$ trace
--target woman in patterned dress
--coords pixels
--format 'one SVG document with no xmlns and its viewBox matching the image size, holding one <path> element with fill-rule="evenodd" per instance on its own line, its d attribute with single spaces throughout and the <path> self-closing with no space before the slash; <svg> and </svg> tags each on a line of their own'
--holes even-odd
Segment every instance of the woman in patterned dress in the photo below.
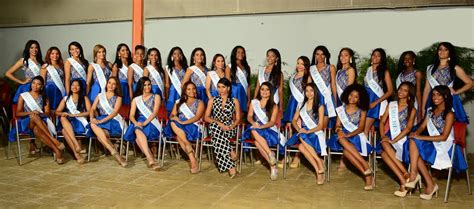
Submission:
<svg viewBox="0 0 474 209">
<path fill-rule="evenodd" d="M 128 87 L 130 94 L 131 98 L 134 98 L 133 92 L 136 90 L 136 86 L 138 81 L 142 76 L 143 78 L 144 69 L 146 65 L 145 61 L 145 56 L 146 50 L 144 46 L 142 45 L 136 45 L 133 57 L 133 63 L 130 64 L 128 68 L 127 76 L 128 82 Z"/>
<path fill-rule="evenodd" d="M 381 156 L 384 161 L 396 175 L 400 183 L 400 189 L 394 192 L 394 195 L 400 197 L 405 197 L 407 193 L 404 185 L 409 175 L 407 170 L 402 162 L 409 164 L 409 153 L 407 139 L 408 134 L 410 133 L 414 125 L 417 112 L 415 106 L 416 91 L 413 83 L 404 81 L 398 87 L 396 100 L 391 102 L 387 107 L 385 113 L 381 118 L 379 130 L 382 136 L 382 140 L 378 148 L 382 147 Z M 397 119 L 395 113 L 398 114 L 398 123 L 393 121 Z"/>
<path fill-rule="evenodd" d="M 219 93 L 217 89 L 217 84 L 220 79 L 225 77 L 225 59 L 223 55 L 221 54 L 218 54 L 214 55 L 212 63 L 211 68 L 208 72 L 207 76 L 206 77 L 206 93 L 209 99 L 210 98 L 219 96 Z"/>
<path fill-rule="evenodd" d="M 247 62 L 245 48 L 241 46 L 235 46 L 231 53 L 230 62 L 227 66 L 225 70 L 226 77 L 232 82 L 232 97 L 238 99 L 241 106 L 242 112 L 246 113 L 248 110 L 248 104 L 250 100 L 250 91 L 249 84 L 251 71 L 250 67 Z"/>
<path fill-rule="evenodd" d="M 240 104 L 236 98 L 231 97 L 231 83 L 226 77 L 219 80 L 217 89 L 219 93 L 219 96 L 212 98 L 207 106 L 205 117 L 206 122 L 210 123 L 209 130 L 217 161 L 217 164 L 219 172 L 223 172 L 228 171 L 230 177 L 232 178 L 236 175 L 235 162 L 237 159 L 237 155 L 230 145 L 230 139 L 237 137 L 237 130 L 236 128 L 240 122 L 241 117 Z"/>
<path fill-rule="evenodd" d="M 205 105 L 207 105 L 208 99 L 206 92 L 206 78 L 208 70 L 206 66 L 206 55 L 203 49 L 198 47 L 193 50 L 191 54 L 190 62 L 191 66 L 187 69 L 183 79 L 181 83 L 185 83 L 191 80 L 196 86 L 197 94 L 197 98 L 203 101 Z"/>
<path fill-rule="evenodd" d="M 93 52 L 94 58 L 94 63 L 91 63 L 88 68 L 87 79 L 86 81 L 87 85 L 87 89 L 86 91 L 91 101 L 94 101 L 99 93 L 103 93 L 103 91 L 107 91 L 105 86 L 103 90 L 100 84 L 100 79 L 97 70 L 102 70 L 106 82 L 110 78 L 112 73 L 111 69 L 113 65 L 106 60 L 106 50 L 104 46 L 98 44 L 94 46 Z"/>
<path fill-rule="evenodd" d="M 89 62 L 85 58 L 84 54 L 83 49 L 80 43 L 73 41 L 68 46 L 68 53 L 70 57 L 65 61 L 64 66 L 64 79 L 65 77 L 64 84 L 68 94 L 70 90 L 71 82 L 76 79 L 80 79 L 85 92 L 86 92 L 87 67 L 89 66 Z"/>
<path fill-rule="evenodd" d="M 259 94 L 259 89 L 263 82 L 270 82 L 275 89 L 271 91 L 274 92 L 273 98 L 275 103 L 278 107 L 281 112 L 278 116 L 280 117 L 283 110 L 283 85 L 284 77 L 282 71 L 282 64 L 280 52 L 276 48 L 272 48 L 267 50 L 266 57 L 267 65 L 263 68 L 258 71 L 258 79 L 255 90 L 254 95 L 254 100 Z"/>
<path fill-rule="evenodd" d="M 179 47 L 173 47 L 170 51 L 167 60 L 166 70 L 167 76 L 170 80 L 170 86 L 167 99 L 166 106 L 166 110 L 168 114 L 171 113 L 176 101 L 180 99 L 181 95 L 181 91 L 182 81 L 188 67 L 187 60 L 183 53 L 182 49 Z M 173 77 L 176 78 L 177 79 L 173 79 Z"/>
<path fill-rule="evenodd" d="M 45 79 L 46 83 L 45 89 L 48 100 L 50 104 L 51 111 L 54 112 L 57 108 L 64 96 L 66 96 L 66 92 L 65 87 L 63 82 L 64 80 L 64 73 L 63 69 L 64 65 L 60 50 L 56 47 L 50 47 L 47 52 L 45 59 L 45 63 L 42 67 L 40 72 L 41 76 Z M 53 71 L 56 71 L 59 79 L 58 81 L 54 80 L 53 76 L 48 69 L 48 68 Z M 54 73 L 56 72 L 51 72 Z"/>
<path fill-rule="evenodd" d="M 119 78 L 122 91 L 123 95 L 123 105 L 130 105 L 131 97 L 128 86 L 128 69 L 129 65 L 133 62 L 131 52 L 129 48 L 125 43 L 122 43 L 117 46 L 115 60 L 112 69 L 112 76 L 117 77 Z"/>
<path fill-rule="evenodd" d="M 415 86 L 416 92 L 415 108 L 418 110 L 421 110 L 422 102 L 422 92 L 421 87 L 422 89 L 421 82 L 424 74 L 415 68 L 416 60 L 416 54 L 412 51 L 406 51 L 401 54 L 398 65 L 398 69 L 399 73 L 396 80 L 396 86 L 397 90 L 402 82 L 410 82 Z M 422 118 L 421 111 L 418 111 L 417 118 L 420 122 Z"/>
</svg>

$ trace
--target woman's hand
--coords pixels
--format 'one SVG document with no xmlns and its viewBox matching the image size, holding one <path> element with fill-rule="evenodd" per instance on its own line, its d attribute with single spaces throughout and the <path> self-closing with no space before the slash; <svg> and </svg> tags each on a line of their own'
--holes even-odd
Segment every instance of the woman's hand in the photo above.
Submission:
<svg viewBox="0 0 474 209">
<path fill-rule="evenodd" d="M 251 128 L 256 129 L 260 129 L 260 125 L 258 123 L 254 123 L 251 127 Z"/>
<path fill-rule="evenodd" d="M 99 124 L 100 122 L 95 118 L 94 117 L 91 121 L 91 123 L 95 124 Z"/>
<path fill-rule="evenodd" d="M 337 133 L 338 139 L 347 138 L 347 137 L 343 131 L 340 131 Z"/>
</svg>

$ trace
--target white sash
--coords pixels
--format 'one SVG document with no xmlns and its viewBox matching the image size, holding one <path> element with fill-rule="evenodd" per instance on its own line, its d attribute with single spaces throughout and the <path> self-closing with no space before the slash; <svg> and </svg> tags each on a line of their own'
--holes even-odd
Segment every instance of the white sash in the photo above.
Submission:
<svg viewBox="0 0 474 209">
<path fill-rule="evenodd" d="M 80 114 L 80 111 L 77 110 L 77 106 L 76 105 L 73 101 L 72 95 L 68 100 L 67 97 L 64 97 L 65 102 L 66 100 L 66 105 L 70 113 L 75 114 Z M 85 117 L 74 117 L 80 121 L 84 128 L 86 128 L 88 123 Z"/>
<path fill-rule="evenodd" d="M 236 75 L 236 76 L 239 80 L 240 84 L 244 87 L 245 93 L 247 94 L 248 85 L 247 76 L 246 78 L 245 74 L 241 68 L 237 66 Z M 231 64 L 227 65 L 230 67 L 231 67 Z"/>
<path fill-rule="evenodd" d="M 134 63 L 133 62 L 130 66 L 134 71 L 140 78 L 143 77 L 143 73 L 144 71 L 141 67 Z"/>
<path fill-rule="evenodd" d="M 258 79 L 260 85 L 266 81 L 265 78 L 264 73 L 265 75 L 265 68 L 262 68 L 259 70 Z M 275 90 L 274 95 L 274 101 L 277 105 L 279 102 L 279 97 L 278 90 Z"/>
<path fill-rule="evenodd" d="M 96 63 L 92 63 L 92 65 L 96 74 L 101 90 L 101 92 L 105 92 L 106 88 L 106 84 L 107 80 L 103 71 L 103 70 L 100 65 Z"/>
<path fill-rule="evenodd" d="M 390 131 L 392 138 L 392 140 L 396 137 L 401 133 L 401 127 L 399 119 L 398 103 L 397 101 L 393 101 L 389 103 L 389 119 Z M 403 145 L 407 139 L 406 135 L 404 137 L 392 145 L 396 151 L 396 158 L 400 160 L 401 161 L 403 160 L 402 155 L 403 157 Z"/>
<path fill-rule="evenodd" d="M 142 114 L 148 119 L 152 114 L 152 113 L 144 103 L 142 96 L 139 96 L 134 99 L 136 103 L 137 107 Z M 161 125 L 156 118 L 153 118 L 151 121 L 152 125 L 154 125 L 161 134 L 162 131 L 162 127 Z"/>
<path fill-rule="evenodd" d="M 29 60 L 28 58 L 28 68 L 33 72 L 34 76 L 36 76 L 40 75 L 40 69 L 38 65 L 30 58 Z"/>
<path fill-rule="evenodd" d="M 253 105 L 255 115 L 257 116 L 260 121 L 264 124 L 268 123 L 268 119 L 269 120 L 267 116 L 263 110 L 260 106 L 260 101 L 256 99 L 252 100 L 252 107 Z M 284 147 L 287 141 L 286 137 L 279 131 L 275 125 L 269 128 L 279 134 L 280 141 L 280 145 Z"/>
<path fill-rule="evenodd" d="M 382 89 L 380 85 L 376 82 L 375 81 L 373 77 L 373 72 L 372 67 L 369 67 L 367 71 L 365 79 L 366 79 L 367 84 L 368 84 L 370 89 L 380 98 L 384 95 L 383 89 Z M 379 117 L 383 115 L 386 109 L 387 105 L 387 101 L 385 100 L 380 103 Z"/>
<path fill-rule="evenodd" d="M 338 115 L 341 122 L 345 129 L 351 132 L 355 131 L 358 127 L 352 123 L 350 122 L 345 110 L 345 106 L 343 105 L 342 105 L 335 109 Z M 358 134 L 359 136 L 361 148 L 361 155 L 363 156 L 367 156 L 368 153 L 367 148 L 367 144 L 369 143 L 365 134 L 364 132 Z"/>
<path fill-rule="evenodd" d="M 110 105 L 106 97 L 106 93 L 104 92 L 105 93 L 101 93 L 98 95 L 101 106 L 108 115 L 112 114 L 113 110 L 113 109 Z M 118 114 L 113 118 L 115 120 L 119 123 L 122 130 L 123 133 L 124 131 L 124 122 L 122 116 L 119 114 Z"/>
<path fill-rule="evenodd" d="M 124 78 L 128 78 L 128 67 L 123 64 L 121 65 L 123 66 L 119 69 L 121 73 L 126 77 Z"/>
<path fill-rule="evenodd" d="M 438 81 L 432 76 L 433 65 L 429 65 L 431 66 L 428 66 L 426 74 L 427 76 L 427 80 L 428 80 L 430 85 L 432 89 L 437 86 L 440 85 Z M 453 87 L 453 82 L 452 82 L 448 84 L 448 87 Z"/>
<path fill-rule="evenodd" d="M 164 83 L 162 78 L 160 74 L 157 70 L 156 68 L 151 65 L 149 65 L 145 68 L 147 68 L 150 73 L 150 74 L 156 82 L 159 88 L 163 95 L 164 95 Z"/>
<path fill-rule="evenodd" d="M 291 95 L 295 98 L 298 103 L 299 104 L 303 102 L 304 101 L 304 97 L 303 93 L 299 91 L 297 87 L 296 87 L 294 83 L 294 79 L 296 75 L 295 73 L 291 78 L 290 76 L 289 84 L 291 92 Z"/>
<path fill-rule="evenodd" d="M 86 80 L 87 76 L 86 78 L 86 72 L 83 66 L 76 61 L 76 60 L 71 57 L 67 59 L 74 68 L 81 76 L 83 80 Z"/>
<path fill-rule="evenodd" d="M 181 96 L 181 82 L 178 77 L 176 71 L 176 70 L 171 73 L 170 70 L 171 69 L 167 66 L 166 65 L 166 69 L 170 77 L 170 80 L 172 84 L 175 88 L 175 90 L 179 93 L 177 94 Z"/>
<path fill-rule="evenodd" d="M 396 80 L 396 88 L 398 89 L 402 81 L 401 82 L 401 77 L 403 73 L 402 71 L 398 76 Z"/>
<path fill-rule="evenodd" d="M 433 168 L 441 170 L 444 169 L 449 168 L 452 166 L 451 159 L 448 153 L 449 150 L 452 146 L 454 150 L 453 144 L 454 138 L 454 132 L 452 127 L 449 135 L 446 141 L 434 142 L 432 142 L 435 147 L 436 151 L 436 155 L 434 163 L 432 166 Z M 441 135 L 434 124 L 431 118 L 428 118 L 428 123 L 427 128 L 430 136 L 437 136 Z"/>
<path fill-rule="evenodd" d="M 186 103 L 183 103 L 179 108 L 179 109 L 184 115 L 188 120 L 194 117 L 195 117 L 195 115 L 191 110 Z M 193 123 L 199 127 L 198 122 Z"/>
<path fill-rule="evenodd" d="M 300 111 L 300 116 L 304 124 L 310 129 L 316 128 L 317 126 L 316 122 L 308 115 L 307 111 L 306 107 L 307 109 L 306 103 Z M 326 156 L 327 154 L 326 148 L 327 149 L 325 133 L 323 130 L 320 130 L 316 132 L 313 133 L 318 136 L 319 146 L 320 144 L 321 154 L 322 156 Z M 312 110 L 315 111 L 317 110 Z"/>
<path fill-rule="evenodd" d="M 203 86 L 207 85 L 206 84 L 206 76 L 204 72 L 199 68 L 196 66 L 192 66 L 190 67 L 189 67 L 199 78 L 200 79 Z"/>
<path fill-rule="evenodd" d="M 47 68 L 46 68 L 53 81 L 58 88 L 60 90 L 63 97 L 66 95 L 66 91 L 64 87 L 64 85 L 61 78 L 59 74 L 53 65 L 48 65 Z"/>
<path fill-rule="evenodd" d="M 217 73 L 218 72 L 213 71 L 209 71 L 208 73 L 212 81 L 212 83 L 216 90 L 217 90 L 217 83 L 218 83 L 220 78 L 219 77 Z"/>
<path fill-rule="evenodd" d="M 19 95 L 23 96 L 22 97 L 26 105 L 33 111 L 37 111 L 41 113 L 44 113 L 42 109 L 38 104 L 36 101 L 29 92 L 25 92 Z M 47 125 L 48 129 L 53 136 L 54 136 L 57 134 L 55 126 L 49 117 L 47 117 L 46 120 Z M 47 101 L 42 101 L 45 102 Z"/>
<path fill-rule="evenodd" d="M 312 65 L 310 68 L 310 72 L 313 79 L 319 90 L 320 90 L 324 97 L 328 114 L 328 117 L 331 118 L 336 116 L 334 104 L 332 100 L 332 95 L 331 90 L 327 87 L 318 70 L 315 65 Z"/>
</svg>

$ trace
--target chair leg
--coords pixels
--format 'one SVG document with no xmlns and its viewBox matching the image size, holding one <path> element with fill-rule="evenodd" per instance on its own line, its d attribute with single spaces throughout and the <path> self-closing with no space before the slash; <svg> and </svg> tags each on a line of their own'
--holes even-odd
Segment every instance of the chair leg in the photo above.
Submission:
<svg viewBox="0 0 474 209">
<path fill-rule="evenodd" d="M 332 164 L 331 151 L 329 147 L 328 150 L 328 154 L 327 169 L 327 182 L 330 182 L 331 170 Z"/>
<path fill-rule="evenodd" d="M 283 178 L 286 179 L 287 169 L 287 154 L 288 156 L 287 146 L 285 146 L 284 151 L 283 166 Z"/>
<path fill-rule="evenodd" d="M 87 161 L 90 162 L 91 149 L 92 145 L 91 147 L 92 143 L 92 137 L 90 137 L 89 140 L 88 150 L 87 157 Z"/>
<path fill-rule="evenodd" d="M 199 161 L 198 169 L 201 171 L 202 159 L 202 158 L 203 142 L 199 143 L 199 151 L 198 155 Z M 196 145 L 197 147 L 198 145 L 198 144 Z"/>
<path fill-rule="evenodd" d="M 130 143 L 128 140 L 126 143 L 125 158 L 126 162 L 128 162 L 129 145 Z"/>
<path fill-rule="evenodd" d="M 242 143 L 242 146 L 240 148 L 240 154 L 239 159 L 240 157 L 239 164 L 239 169 L 238 169 L 240 173 L 242 170 L 242 162 L 244 153 L 243 150 L 244 147 Z"/>
<path fill-rule="evenodd" d="M 17 145 L 18 151 L 17 153 L 19 161 L 18 162 L 20 166 L 22 165 L 22 161 L 21 150 L 20 140 L 18 136 L 18 132 L 17 135 Z"/>
<path fill-rule="evenodd" d="M 471 195 L 472 195 L 472 191 L 470 181 L 469 170 L 469 166 L 466 170 L 466 178 L 468 190 L 468 194 Z M 465 148 L 463 148 L 463 152 L 464 158 L 466 161 L 467 164 L 467 157 Z"/>
<path fill-rule="evenodd" d="M 451 183 L 452 174 L 453 168 L 453 166 L 452 165 L 449 169 L 447 181 L 445 194 L 444 201 L 446 204 L 448 201 L 449 195 Z M 456 144 L 454 144 L 452 149 L 451 158 L 451 164 L 453 164 L 455 154 L 456 150 Z"/>
</svg>

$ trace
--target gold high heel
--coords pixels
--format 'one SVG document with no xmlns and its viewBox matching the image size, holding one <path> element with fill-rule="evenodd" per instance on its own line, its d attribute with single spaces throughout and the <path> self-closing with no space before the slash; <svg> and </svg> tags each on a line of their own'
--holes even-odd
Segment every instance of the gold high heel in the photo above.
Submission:
<svg viewBox="0 0 474 209">
<path fill-rule="evenodd" d="M 431 200 L 433 196 L 434 193 L 437 198 L 438 196 L 438 190 L 439 188 L 437 184 L 435 184 L 433 191 L 429 194 L 420 194 L 420 198 L 426 200 Z"/>
<path fill-rule="evenodd" d="M 421 177 L 418 173 L 414 181 L 409 182 L 407 181 L 404 186 L 407 188 L 408 188 L 412 189 L 416 187 L 416 185 L 420 182 L 421 178 Z"/>
</svg>

